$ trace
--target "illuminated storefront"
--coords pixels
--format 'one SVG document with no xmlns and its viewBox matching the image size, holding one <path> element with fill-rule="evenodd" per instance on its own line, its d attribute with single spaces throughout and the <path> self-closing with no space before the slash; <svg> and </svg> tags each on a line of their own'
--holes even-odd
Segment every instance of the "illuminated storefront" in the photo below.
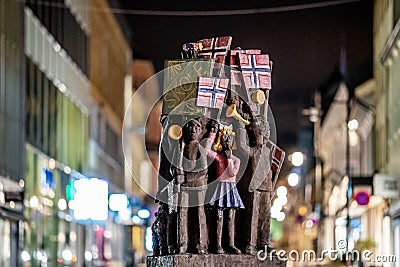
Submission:
<svg viewBox="0 0 400 267">
<path fill-rule="evenodd" d="M 61 264 L 65 266 L 96 266 L 112 263 L 116 266 L 123 266 L 124 258 L 124 249 L 125 229 L 124 223 L 128 222 L 132 224 L 131 214 L 125 214 L 128 209 L 128 204 L 118 212 L 109 209 L 109 185 L 107 179 L 101 178 L 90 178 L 48 157 L 28 144 L 27 149 L 27 176 L 29 181 L 26 185 L 25 214 L 27 221 L 24 225 L 24 250 L 21 255 L 25 262 L 24 266 L 40 266 L 45 263 L 49 266 L 57 266 Z"/>
</svg>

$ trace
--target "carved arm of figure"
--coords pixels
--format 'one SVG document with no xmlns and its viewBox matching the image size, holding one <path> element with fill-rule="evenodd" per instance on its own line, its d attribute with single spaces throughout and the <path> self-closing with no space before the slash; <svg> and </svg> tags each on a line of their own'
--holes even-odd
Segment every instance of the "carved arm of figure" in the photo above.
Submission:
<svg viewBox="0 0 400 267">
<path fill-rule="evenodd" d="M 218 131 L 219 127 L 217 122 L 215 120 L 211 120 L 208 124 L 207 127 L 209 131 L 209 134 L 205 145 L 205 149 L 208 157 L 212 158 L 213 160 L 217 155 L 217 153 L 216 152 L 212 150 L 212 146 L 215 141 L 216 135 Z"/>
<path fill-rule="evenodd" d="M 233 177 L 234 176 L 236 177 L 239 171 L 240 165 L 240 159 L 236 157 L 231 157 L 227 159 L 228 161 L 227 171 L 229 176 Z"/>
<path fill-rule="evenodd" d="M 239 126 L 237 130 L 237 139 L 238 149 L 242 154 L 247 155 L 249 156 L 251 153 L 251 149 L 248 143 L 247 138 L 247 132 L 244 125 L 245 124 L 239 123 Z"/>
<path fill-rule="evenodd" d="M 183 150 L 185 145 L 183 141 L 180 142 L 178 147 L 173 148 L 175 149 L 173 159 L 173 163 L 171 164 L 171 168 L 170 170 L 176 185 L 179 185 L 183 183 L 185 178 L 182 164 L 183 156 Z"/>
</svg>

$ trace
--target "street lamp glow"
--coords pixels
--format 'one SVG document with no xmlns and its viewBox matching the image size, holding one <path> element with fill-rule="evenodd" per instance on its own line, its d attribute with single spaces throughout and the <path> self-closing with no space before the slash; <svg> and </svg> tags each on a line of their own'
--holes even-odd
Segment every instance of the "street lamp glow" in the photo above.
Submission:
<svg viewBox="0 0 400 267">
<path fill-rule="evenodd" d="M 276 189 L 276 193 L 278 196 L 279 197 L 286 197 L 287 193 L 287 188 L 282 185 Z"/>
<path fill-rule="evenodd" d="M 138 216 L 143 219 L 146 219 L 150 217 L 150 211 L 146 209 L 142 209 L 138 211 Z"/>
<path fill-rule="evenodd" d="M 279 196 L 279 197 L 275 199 L 274 204 L 275 205 L 280 206 L 278 207 L 282 207 L 287 204 L 288 199 L 287 199 L 286 195 L 284 196 Z"/>
<path fill-rule="evenodd" d="M 305 216 L 307 213 L 307 207 L 301 206 L 303 207 L 300 207 L 298 212 L 300 216 Z"/>
<path fill-rule="evenodd" d="M 294 152 L 291 157 L 291 161 L 293 165 L 297 167 L 301 166 L 304 162 L 304 156 L 302 152 Z"/>
<path fill-rule="evenodd" d="M 89 251 L 85 251 L 85 260 L 88 261 L 92 261 L 93 257 L 92 253 Z"/>
<path fill-rule="evenodd" d="M 306 228 L 312 228 L 313 224 L 313 221 L 311 220 L 307 220 L 305 224 Z"/>
<path fill-rule="evenodd" d="M 32 196 L 30 199 L 29 203 L 31 208 L 38 208 L 39 204 L 39 200 L 37 196 Z"/>
<path fill-rule="evenodd" d="M 72 252 L 70 250 L 66 249 L 62 251 L 62 258 L 67 261 L 71 261 L 73 256 Z"/>
<path fill-rule="evenodd" d="M 56 161 L 54 159 L 50 159 L 48 163 L 49 164 L 49 168 L 52 169 L 54 169 L 56 166 Z"/>
<path fill-rule="evenodd" d="M 31 257 L 29 253 L 25 250 L 24 249 L 21 253 L 21 257 L 22 261 L 27 262 L 31 260 Z"/>
<path fill-rule="evenodd" d="M 276 216 L 276 220 L 280 222 L 284 221 L 285 219 L 285 213 L 283 212 L 279 212 Z"/>
<path fill-rule="evenodd" d="M 145 240 L 145 246 L 146 250 L 152 252 L 153 250 L 153 244 L 152 235 L 152 231 L 151 227 L 147 227 L 146 229 Z"/>
<path fill-rule="evenodd" d="M 67 208 L 67 201 L 64 199 L 59 199 L 58 204 L 58 208 L 62 211 L 66 210 Z"/>
<path fill-rule="evenodd" d="M 129 203 L 128 200 L 127 195 L 123 194 L 111 194 L 109 197 L 109 209 L 112 211 L 119 211 L 126 210 Z"/>
<path fill-rule="evenodd" d="M 118 213 L 118 214 L 121 218 L 121 219 L 125 221 L 130 219 L 131 213 L 131 211 L 127 208 L 123 210 L 120 210 Z"/>
<path fill-rule="evenodd" d="M 288 177 L 288 183 L 290 186 L 295 187 L 299 184 L 300 178 L 300 176 L 296 173 L 290 173 Z"/>
<path fill-rule="evenodd" d="M 67 174 L 70 174 L 71 172 L 71 168 L 69 166 L 65 166 L 64 168 L 64 172 Z"/>
<path fill-rule="evenodd" d="M 349 121 L 348 124 L 348 128 L 350 131 L 354 131 L 357 130 L 359 125 L 357 120 L 355 119 L 353 119 Z"/>
<path fill-rule="evenodd" d="M 279 186 L 277 189 L 277 196 L 280 197 L 286 197 L 288 191 L 286 187 L 284 186 Z"/>
<path fill-rule="evenodd" d="M 141 221 L 140 217 L 139 217 L 135 215 L 135 216 L 132 217 L 132 222 L 135 224 L 140 224 L 141 222 Z"/>
<path fill-rule="evenodd" d="M 278 206 L 280 205 L 274 201 L 274 203 L 271 208 L 270 213 L 271 211 L 271 215 L 274 219 L 276 217 L 274 216 L 282 210 L 282 206 Z"/>
</svg>

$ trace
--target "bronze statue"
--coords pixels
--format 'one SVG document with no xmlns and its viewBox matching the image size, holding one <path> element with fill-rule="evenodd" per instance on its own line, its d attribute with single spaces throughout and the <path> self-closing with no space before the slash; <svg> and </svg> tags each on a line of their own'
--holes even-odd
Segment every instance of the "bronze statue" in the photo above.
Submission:
<svg viewBox="0 0 400 267">
<path fill-rule="evenodd" d="M 184 126 L 182 130 L 182 137 L 180 141 L 180 152 L 177 166 L 172 166 L 172 172 L 177 184 L 181 186 L 180 193 L 180 206 L 178 209 L 179 222 L 178 227 L 179 236 L 178 237 L 178 253 L 186 253 L 188 248 L 188 233 L 189 229 L 188 218 L 188 209 L 197 209 L 198 229 L 198 235 L 197 240 L 190 240 L 197 243 L 196 247 L 198 254 L 203 254 L 207 252 L 207 243 L 208 237 L 204 204 L 207 182 L 207 159 L 205 154 L 201 152 L 201 147 L 200 140 L 202 133 L 202 123 L 196 118 L 188 121 Z M 193 201 L 197 207 L 189 207 L 194 205 Z"/>
<path fill-rule="evenodd" d="M 229 129 L 224 128 L 219 131 L 218 142 L 215 147 L 218 152 L 213 151 L 212 148 L 218 129 L 218 123 L 211 119 L 209 138 L 206 143 L 206 148 L 207 154 L 216 164 L 216 186 L 211 186 L 208 188 L 213 190 L 210 193 L 211 197 L 208 203 L 210 206 L 218 209 L 217 228 L 217 253 L 221 254 L 225 253 L 221 245 L 222 237 L 224 214 L 223 216 L 224 210 L 228 210 L 228 224 L 229 246 L 232 251 L 238 255 L 242 252 L 234 245 L 235 237 L 235 209 L 240 208 L 245 208 L 236 187 L 236 176 L 240 167 L 240 159 L 232 154 L 232 148 L 234 140 L 234 133 Z"/>
<path fill-rule="evenodd" d="M 224 58 L 229 49 L 223 42 L 225 38 L 205 39 L 204 48 L 197 43 L 190 43 L 184 46 L 183 56 L 188 60 L 177 60 L 168 64 L 169 68 L 164 78 L 163 113 L 162 118 L 163 134 L 160 146 L 159 189 L 156 198 L 160 205 L 153 227 L 153 239 L 154 257 L 148 257 L 148 266 L 192 266 L 197 263 L 207 266 L 222 266 L 236 265 L 238 260 L 249 266 L 285 266 L 286 262 L 279 259 L 263 261 L 253 255 L 269 246 L 270 224 L 270 211 L 275 185 L 286 153 L 270 141 L 270 127 L 267 120 L 269 92 L 270 88 L 254 88 L 245 86 L 241 59 L 236 62 L 233 76 L 223 72 L 221 76 L 212 76 L 215 57 Z M 231 81 L 226 89 L 217 88 L 216 83 L 199 83 L 206 78 L 234 77 L 236 82 Z M 211 63 L 212 67 L 197 68 L 195 57 L 201 54 L 202 62 Z M 231 253 L 243 255 L 194 255 L 208 253 L 209 246 L 211 252 L 215 247 L 217 254 Z M 241 50 L 234 53 L 254 54 L 261 55 L 261 50 Z M 253 80 L 256 87 L 259 75 L 246 76 L 247 80 Z M 228 238 L 223 240 L 224 220 L 227 227 Z M 266 68 L 258 71 L 270 77 L 270 70 Z M 215 105 L 216 99 L 224 100 L 224 107 Z M 238 150 L 233 153 L 235 131 Z M 203 101 L 200 107 L 196 106 L 200 97 Z M 218 53 L 213 52 L 215 47 L 219 47 Z M 240 59 L 239 55 L 230 59 Z M 228 123 L 229 127 L 219 126 Z M 206 137 L 205 143 L 200 142 Z M 243 60 L 243 66 L 247 66 Z"/>
<path fill-rule="evenodd" d="M 242 153 L 246 154 L 249 158 L 245 173 L 239 184 L 242 194 L 245 195 L 246 214 L 245 218 L 246 222 L 246 253 L 254 255 L 257 251 L 257 247 L 262 247 L 269 244 L 269 223 L 271 200 L 271 191 L 273 191 L 271 178 L 270 157 L 270 150 L 268 144 L 270 132 L 268 122 L 264 116 L 259 115 L 248 125 L 247 130 L 243 127 L 238 129 L 238 148 Z"/>
</svg>

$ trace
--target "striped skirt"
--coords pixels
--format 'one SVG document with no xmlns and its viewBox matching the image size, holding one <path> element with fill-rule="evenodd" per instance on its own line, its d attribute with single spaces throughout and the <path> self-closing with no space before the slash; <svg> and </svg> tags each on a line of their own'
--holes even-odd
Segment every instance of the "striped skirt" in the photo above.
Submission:
<svg viewBox="0 0 400 267">
<path fill-rule="evenodd" d="M 206 202 L 209 206 L 228 209 L 235 208 L 244 208 L 244 206 L 241 198 L 236 187 L 236 182 L 216 182 L 216 184 L 210 184 L 207 193 Z"/>
</svg>

